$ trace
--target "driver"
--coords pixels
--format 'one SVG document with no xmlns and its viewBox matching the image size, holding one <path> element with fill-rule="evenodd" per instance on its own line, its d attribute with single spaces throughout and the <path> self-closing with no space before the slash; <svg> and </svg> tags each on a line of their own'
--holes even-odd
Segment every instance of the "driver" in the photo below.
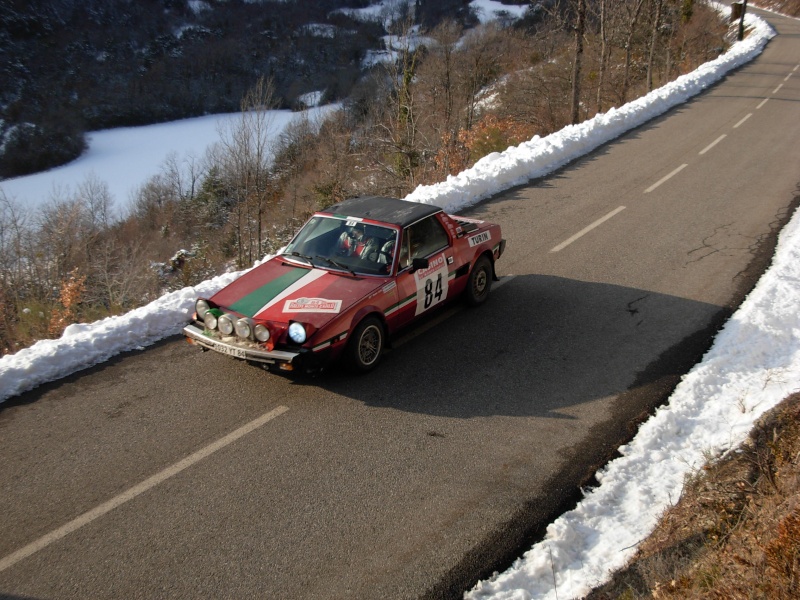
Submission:
<svg viewBox="0 0 800 600">
<path fill-rule="evenodd" d="M 346 256 L 358 256 L 356 257 L 372 260 L 377 260 L 378 254 L 378 244 L 376 240 L 366 235 L 364 225 L 359 223 L 342 232 L 338 241 L 338 254 Z"/>
</svg>

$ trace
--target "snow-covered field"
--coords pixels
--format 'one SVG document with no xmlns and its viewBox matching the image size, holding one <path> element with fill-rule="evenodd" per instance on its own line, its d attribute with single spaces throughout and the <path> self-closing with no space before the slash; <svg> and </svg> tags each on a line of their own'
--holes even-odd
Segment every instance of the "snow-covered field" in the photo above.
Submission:
<svg viewBox="0 0 800 600">
<path fill-rule="evenodd" d="M 35 209 L 55 200 L 69 199 L 88 178 L 95 178 L 107 184 L 114 206 L 119 211 L 124 211 L 132 197 L 147 180 L 160 172 L 166 160 L 172 156 L 180 165 L 186 161 L 202 159 L 207 148 L 220 139 L 220 133 L 233 125 L 242 118 L 241 112 L 200 117 L 141 127 L 121 128 L 97 131 L 87 134 L 88 150 L 79 158 L 63 166 L 44 172 L 2 181 L 0 187 L 7 197 L 25 209 Z M 269 111 L 270 132 L 277 134 L 295 119 L 306 116 L 313 121 L 332 107 L 319 107 L 300 113 L 284 110 Z M 317 97 L 308 96 L 306 105 L 310 105 Z"/>
<path fill-rule="evenodd" d="M 780 235 L 773 264 L 719 335 L 703 360 L 682 381 L 667 404 L 642 427 L 632 442 L 621 449 L 622 456 L 598 473 L 599 484 L 577 506 L 550 525 L 545 539 L 520 558 L 510 570 L 481 583 L 466 595 L 470 598 L 516 599 L 578 597 L 607 578 L 609 571 L 622 566 L 634 551 L 635 543 L 648 535 L 662 510 L 680 495 L 684 474 L 700 467 L 709 453 L 717 453 L 738 445 L 759 416 L 800 386 L 800 216 L 795 215 Z M 486 157 L 472 168 L 441 183 L 416 189 L 407 199 L 441 206 L 454 213 L 498 192 L 550 172 L 695 95 L 730 71 L 757 56 L 774 33 L 764 21 L 747 15 L 752 34 L 720 58 L 638 100 L 586 122 Z M 167 295 L 142 308 L 94 323 L 69 326 L 60 340 L 47 340 L 0 360 L 0 402 L 29 389 L 103 361 L 120 352 L 143 347 L 180 332 L 198 295 L 208 296 L 240 275 L 231 273 Z"/>
</svg>

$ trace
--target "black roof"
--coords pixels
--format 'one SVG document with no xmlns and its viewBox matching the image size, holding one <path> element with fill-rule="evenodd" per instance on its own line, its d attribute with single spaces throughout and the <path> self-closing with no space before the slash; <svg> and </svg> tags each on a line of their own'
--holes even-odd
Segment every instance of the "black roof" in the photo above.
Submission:
<svg viewBox="0 0 800 600">
<path fill-rule="evenodd" d="M 339 216 L 365 218 L 392 224 L 404 227 L 412 224 L 427 216 L 435 214 L 443 210 L 439 207 L 392 198 L 372 196 L 365 196 L 346 200 L 325 209 L 321 212 L 330 213 Z"/>
</svg>

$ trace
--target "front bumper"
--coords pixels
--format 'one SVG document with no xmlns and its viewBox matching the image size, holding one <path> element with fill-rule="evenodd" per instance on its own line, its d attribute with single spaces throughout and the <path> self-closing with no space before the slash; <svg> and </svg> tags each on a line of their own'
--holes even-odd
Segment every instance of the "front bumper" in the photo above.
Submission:
<svg viewBox="0 0 800 600">
<path fill-rule="evenodd" d="M 272 365 L 290 365 L 297 368 L 306 353 L 278 350 L 268 351 L 255 345 L 251 347 L 238 342 L 229 342 L 217 335 L 208 334 L 204 329 L 190 323 L 182 331 L 190 342 L 210 350 L 244 360 Z M 237 340 L 234 336 L 230 340 Z"/>
</svg>

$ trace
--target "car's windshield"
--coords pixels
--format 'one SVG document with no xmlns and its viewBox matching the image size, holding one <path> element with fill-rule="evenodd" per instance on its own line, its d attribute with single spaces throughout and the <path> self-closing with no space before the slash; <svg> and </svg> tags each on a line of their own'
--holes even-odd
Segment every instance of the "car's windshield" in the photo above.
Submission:
<svg viewBox="0 0 800 600">
<path fill-rule="evenodd" d="M 366 224 L 359 220 L 315 215 L 305 225 L 286 248 L 283 254 L 293 257 L 317 267 L 346 271 L 354 274 L 385 275 L 390 273 L 394 258 L 397 234 L 395 229 L 371 224 Z"/>
</svg>

